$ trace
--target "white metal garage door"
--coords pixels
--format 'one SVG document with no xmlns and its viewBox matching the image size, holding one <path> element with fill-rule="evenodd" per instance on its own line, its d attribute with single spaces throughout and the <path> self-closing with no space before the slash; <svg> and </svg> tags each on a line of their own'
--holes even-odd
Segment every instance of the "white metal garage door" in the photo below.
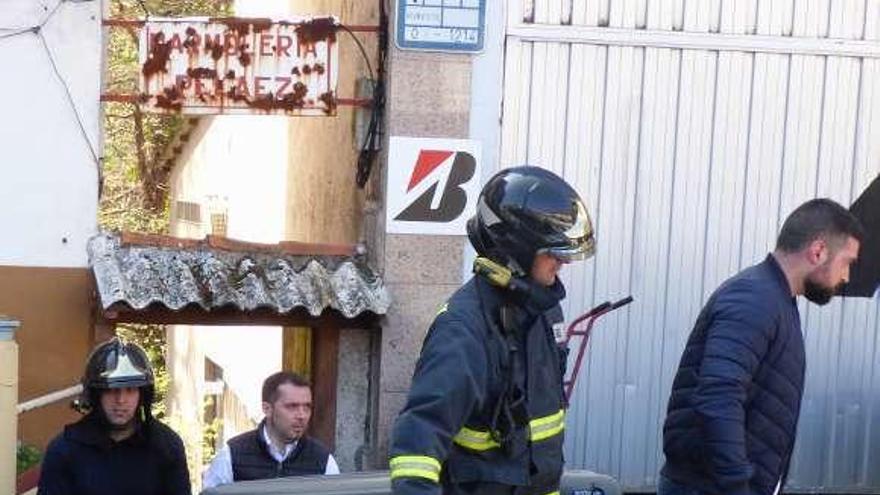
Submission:
<svg viewBox="0 0 880 495">
<path fill-rule="evenodd" d="M 782 219 L 796 206 L 810 197 L 828 196 L 848 205 L 880 171 L 880 0 L 511 0 L 505 42 L 501 164 L 535 163 L 565 175 L 588 198 L 597 228 L 599 251 L 594 260 L 566 270 L 568 320 L 601 301 L 632 294 L 637 303 L 598 325 L 567 423 L 568 464 L 614 474 L 630 489 L 653 488 L 662 457 L 661 430 L 670 383 L 691 325 L 701 305 L 718 283 L 739 269 L 761 260 L 772 247 Z M 880 489 L 880 364 L 876 300 L 841 300 L 823 308 L 801 304 L 808 351 L 808 378 L 790 486 L 834 491 Z"/>
</svg>

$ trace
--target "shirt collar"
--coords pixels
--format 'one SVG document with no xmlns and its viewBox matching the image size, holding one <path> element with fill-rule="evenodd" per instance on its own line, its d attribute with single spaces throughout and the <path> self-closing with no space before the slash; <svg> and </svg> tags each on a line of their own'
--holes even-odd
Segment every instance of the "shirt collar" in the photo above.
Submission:
<svg viewBox="0 0 880 495">
<path fill-rule="evenodd" d="M 278 462 L 282 462 L 288 458 L 295 448 L 297 444 L 296 440 L 290 443 L 285 444 L 282 450 L 277 449 L 271 439 L 268 433 L 267 427 L 264 422 L 261 428 L 262 437 L 271 456 Z"/>
</svg>

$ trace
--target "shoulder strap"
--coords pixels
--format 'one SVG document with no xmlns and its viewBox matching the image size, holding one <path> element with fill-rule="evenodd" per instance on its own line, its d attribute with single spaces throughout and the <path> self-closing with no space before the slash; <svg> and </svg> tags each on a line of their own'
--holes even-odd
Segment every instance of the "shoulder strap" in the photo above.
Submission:
<svg viewBox="0 0 880 495">
<path fill-rule="evenodd" d="M 484 301 L 484 296 L 480 287 L 483 281 L 477 278 L 477 291 L 480 309 L 489 331 L 489 338 L 495 338 L 500 339 L 506 352 L 501 354 L 501 369 L 503 380 L 502 392 L 492 409 L 492 415 L 488 426 L 492 438 L 504 448 L 509 448 L 512 435 L 517 426 L 529 423 L 525 400 L 525 394 L 517 386 L 514 377 L 515 363 L 522 350 L 517 338 L 518 332 L 516 326 L 516 309 L 507 301 L 502 302 L 496 315 L 491 314 Z"/>
</svg>

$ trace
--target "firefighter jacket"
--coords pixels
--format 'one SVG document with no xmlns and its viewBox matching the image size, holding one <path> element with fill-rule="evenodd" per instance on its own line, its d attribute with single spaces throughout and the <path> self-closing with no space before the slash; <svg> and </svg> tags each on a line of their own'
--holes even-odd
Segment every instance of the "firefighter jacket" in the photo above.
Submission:
<svg viewBox="0 0 880 495">
<path fill-rule="evenodd" d="M 191 489 L 184 445 L 180 437 L 166 425 L 154 419 L 149 420 L 148 426 L 140 425 L 132 436 L 120 441 L 115 441 L 110 438 L 107 427 L 96 412 L 92 412 L 75 423 L 68 425 L 49 445 L 42 463 L 38 491 L 38 495 L 191 495 Z"/>
<path fill-rule="evenodd" d="M 565 356 L 554 335 L 561 335 L 562 313 L 558 303 L 566 294 L 560 282 L 549 288 L 539 287 L 542 297 L 514 297 L 509 290 L 493 286 L 483 277 L 474 277 L 454 294 L 437 315 L 424 341 L 407 401 L 393 428 L 390 451 L 390 465 L 393 493 L 397 495 L 423 494 L 504 493 L 545 495 L 557 493 L 563 465 L 564 396 L 562 390 Z"/>
</svg>

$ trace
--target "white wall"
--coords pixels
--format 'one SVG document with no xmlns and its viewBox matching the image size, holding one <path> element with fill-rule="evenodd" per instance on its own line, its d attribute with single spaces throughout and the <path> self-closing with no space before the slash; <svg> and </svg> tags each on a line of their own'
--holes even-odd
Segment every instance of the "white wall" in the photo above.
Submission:
<svg viewBox="0 0 880 495">
<path fill-rule="evenodd" d="M 291 0 L 236 0 L 234 5 L 235 15 L 245 17 L 262 17 L 283 18 L 291 15 Z"/>
<path fill-rule="evenodd" d="M 210 233 L 207 197 L 211 195 L 227 197 L 228 225 L 227 237 L 251 242 L 276 243 L 283 239 L 285 220 L 284 212 L 287 177 L 288 126 L 285 117 L 263 116 L 216 116 L 199 123 L 200 128 L 190 140 L 191 145 L 186 149 L 170 179 L 171 201 L 182 200 L 202 204 L 202 217 L 205 227 L 204 233 Z M 172 218 L 172 232 L 176 235 L 187 235 L 174 223 L 176 219 Z"/>
<path fill-rule="evenodd" d="M 3 66 L 0 82 L 0 195 L 5 205 L 0 210 L 0 229 L 3 239 L 0 249 L 0 265 L 68 267 L 87 267 L 86 242 L 96 230 L 98 178 L 97 167 L 91 150 L 100 155 L 101 6 L 99 1 L 63 2 L 40 32 L 55 61 L 63 83 L 54 72 L 40 35 L 31 33 L 9 36 L 18 30 L 40 24 L 55 7 L 56 2 L 28 0 L 3 0 L 0 12 L 0 58 Z M 64 88 L 67 83 L 76 111 L 72 107 Z"/>
<path fill-rule="evenodd" d="M 241 402 L 245 407 L 250 418 L 255 421 L 262 420 L 261 399 L 262 383 L 267 376 L 282 369 L 282 336 L 280 327 L 224 326 L 222 327 L 195 327 L 196 335 L 202 343 L 206 356 L 223 368 L 224 374 L 224 381 L 230 389 L 234 391 Z M 238 432 L 224 432 L 227 438 Z"/>
</svg>

